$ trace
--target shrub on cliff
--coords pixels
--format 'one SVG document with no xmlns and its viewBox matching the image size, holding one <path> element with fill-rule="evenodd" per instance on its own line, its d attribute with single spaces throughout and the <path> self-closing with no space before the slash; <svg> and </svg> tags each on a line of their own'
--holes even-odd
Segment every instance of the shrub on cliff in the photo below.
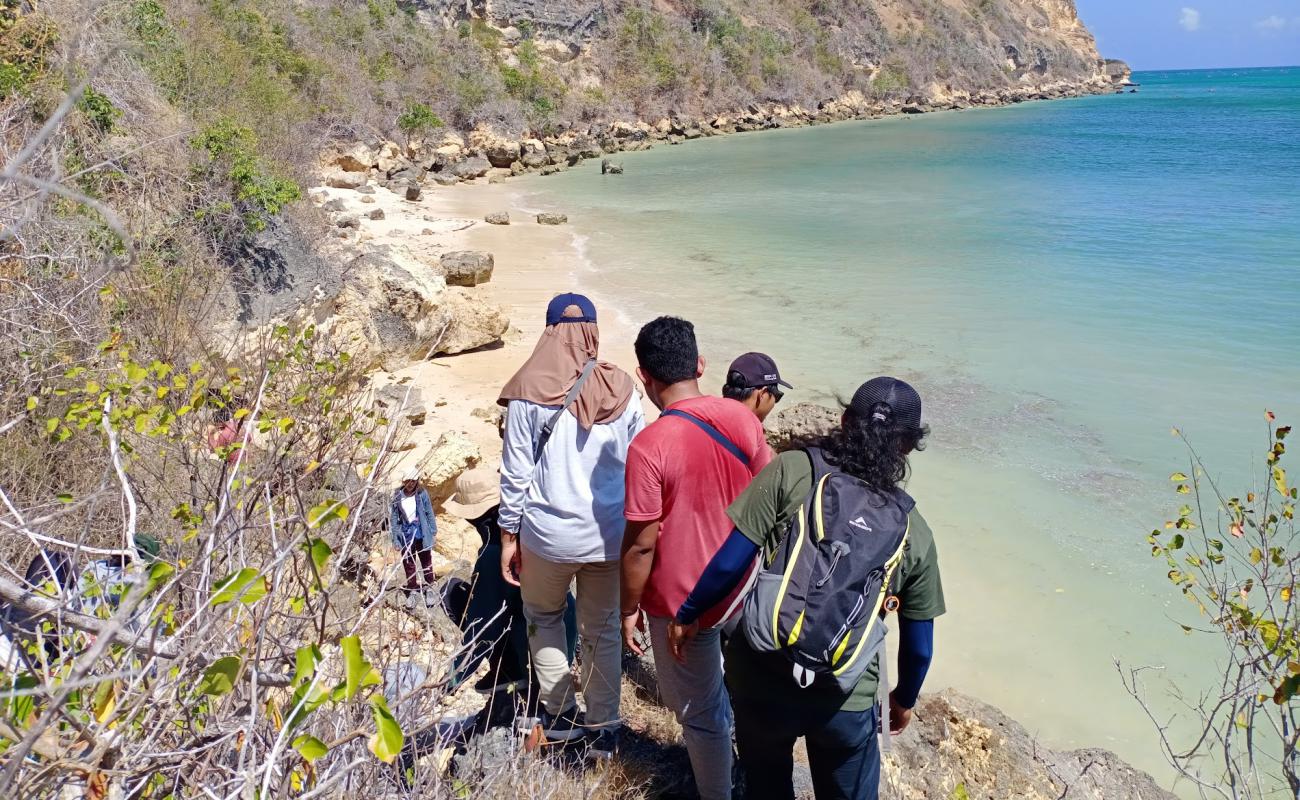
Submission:
<svg viewBox="0 0 1300 800">
<path fill-rule="evenodd" d="M 1188 471 L 1171 474 L 1176 493 L 1185 500 L 1174 518 L 1148 536 L 1152 554 L 1169 566 L 1167 577 L 1197 612 L 1183 627 L 1185 632 L 1213 635 L 1222 646 L 1221 680 L 1208 687 L 1173 687 L 1181 695 L 1200 699 L 1188 701 L 1191 730 L 1186 736 L 1171 731 L 1170 725 L 1157 723 L 1162 748 L 1171 765 L 1203 795 L 1245 800 L 1275 796 L 1281 785 L 1300 797 L 1300 596 L 1300 538 L 1294 517 L 1300 490 L 1290 482 L 1283 463 L 1290 426 L 1275 426 L 1273 413 L 1267 412 L 1268 445 L 1261 482 L 1240 495 L 1230 494 L 1214 480 L 1191 445 Z M 1142 667 L 1124 671 L 1125 686 L 1146 707 Z"/>
</svg>

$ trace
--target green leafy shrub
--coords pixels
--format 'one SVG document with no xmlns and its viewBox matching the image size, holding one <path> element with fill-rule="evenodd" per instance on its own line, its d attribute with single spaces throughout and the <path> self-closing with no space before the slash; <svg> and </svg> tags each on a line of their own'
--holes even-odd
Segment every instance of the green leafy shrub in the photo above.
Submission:
<svg viewBox="0 0 1300 800">
<path fill-rule="evenodd" d="M 98 131 L 106 133 L 112 131 L 116 120 L 120 117 L 122 112 L 104 95 L 97 91 L 93 87 L 87 86 L 78 102 L 78 108 L 87 119 Z"/>
<path fill-rule="evenodd" d="M 444 121 L 426 105 L 422 103 L 416 102 L 408 105 L 396 121 L 397 126 L 408 138 L 420 134 L 426 134 L 434 130 L 444 127 Z"/>
<path fill-rule="evenodd" d="M 293 180 L 276 175 L 265 167 L 256 153 L 257 140 L 252 131 L 227 119 L 222 119 L 206 128 L 191 141 L 192 146 L 206 156 L 207 162 L 201 169 L 208 174 L 225 180 L 231 196 L 239 208 L 243 224 L 248 231 L 257 232 L 265 229 L 270 219 L 281 212 L 285 206 L 301 198 L 301 189 Z M 214 208 L 220 212 L 234 210 L 234 206 L 217 201 Z M 196 212 L 200 219 L 210 214 L 214 207 L 207 207 Z"/>
</svg>

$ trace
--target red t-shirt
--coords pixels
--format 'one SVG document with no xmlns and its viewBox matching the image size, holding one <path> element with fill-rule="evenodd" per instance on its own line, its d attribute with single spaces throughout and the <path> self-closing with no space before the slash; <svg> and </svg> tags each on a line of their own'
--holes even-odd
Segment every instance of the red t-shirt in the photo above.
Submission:
<svg viewBox="0 0 1300 800">
<path fill-rule="evenodd" d="M 748 408 L 732 399 L 704 396 L 677 402 L 668 408 L 688 413 L 712 425 L 749 457 L 749 468 L 692 421 L 663 415 L 632 440 L 627 458 L 625 517 L 631 521 L 661 521 L 653 567 L 640 602 L 647 613 L 660 617 L 673 617 L 734 527 L 725 510 L 773 458 L 760 422 Z M 731 602 L 730 598 L 701 617 L 702 626 L 716 625 Z"/>
</svg>

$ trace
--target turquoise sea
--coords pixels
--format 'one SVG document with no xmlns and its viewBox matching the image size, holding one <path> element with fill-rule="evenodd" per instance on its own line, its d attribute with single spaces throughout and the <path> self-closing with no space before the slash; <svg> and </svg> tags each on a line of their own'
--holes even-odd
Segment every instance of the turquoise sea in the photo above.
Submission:
<svg viewBox="0 0 1300 800">
<path fill-rule="evenodd" d="M 528 204 L 567 211 L 585 256 L 574 281 L 635 324 L 665 312 L 692 319 L 712 366 L 705 378 L 716 392 L 729 358 L 751 348 L 769 352 L 798 389 L 785 402 L 830 400 L 877 373 L 905 377 L 920 389 L 933 433 L 929 449 L 915 457 L 911 490 L 937 533 L 950 613 L 939 621 L 936 665 L 928 686 L 951 685 L 1002 707 L 1053 746 L 1104 746 L 1165 777 L 1150 724 L 1122 688 L 1113 662 L 1162 665 L 1170 679 L 1204 680 L 1216 656 L 1211 641 L 1184 635 L 1173 620 L 1191 616 L 1143 539 L 1181 504 L 1167 477 L 1187 465 L 1185 448 L 1169 431 L 1181 427 L 1221 480 L 1238 492 L 1260 477 L 1267 407 L 1286 423 L 1300 420 L 1300 77 L 1300 68 L 1138 73 L 1139 93 L 714 138 L 622 156 L 626 175 L 602 177 L 595 165 L 518 184 Z"/>
</svg>

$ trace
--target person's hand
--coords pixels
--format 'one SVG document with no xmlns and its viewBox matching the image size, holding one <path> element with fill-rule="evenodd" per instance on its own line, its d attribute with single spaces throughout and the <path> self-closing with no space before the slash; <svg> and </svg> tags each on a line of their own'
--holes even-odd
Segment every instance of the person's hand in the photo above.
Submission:
<svg viewBox="0 0 1300 800">
<path fill-rule="evenodd" d="M 501 570 L 503 579 L 509 584 L 516 587 L 520 586 L 519 579 L 521 572 L 521 563 L 518 545 L 518 536 L 503 532 L 501 538 Z"/>
<path fill-rule="evenodd" d="M 894 736 L 901 734 L 905 728 L 909 725 L 912 719 L 913 713 L 912 709 L 904 707 L 897 701 L 892 691 L 889 696 L 889 716 L 890 734 Z"/>
<path fill-rule="evenodd" d="M 640 643 L 638 633 L 643 632 L 645 628 L 642 612 L 638 609 L 634 614 L 623 616 L 621 621 L 622 625 L 622 634 L 624 645 L 636 655 L 640 656 L 644 654 L 644 649 Z"/>
<path fill-rule="evenodd" d="M 680 663 L 685 664 L 686 660 L 684 650 L 686 645 L 698 632 L 699 628 L 698 621 L 685 625 L 681 625 L 675 619 L 669 622 L 668 631 L 668 642 L 672 656 Z"/>
</svg>

